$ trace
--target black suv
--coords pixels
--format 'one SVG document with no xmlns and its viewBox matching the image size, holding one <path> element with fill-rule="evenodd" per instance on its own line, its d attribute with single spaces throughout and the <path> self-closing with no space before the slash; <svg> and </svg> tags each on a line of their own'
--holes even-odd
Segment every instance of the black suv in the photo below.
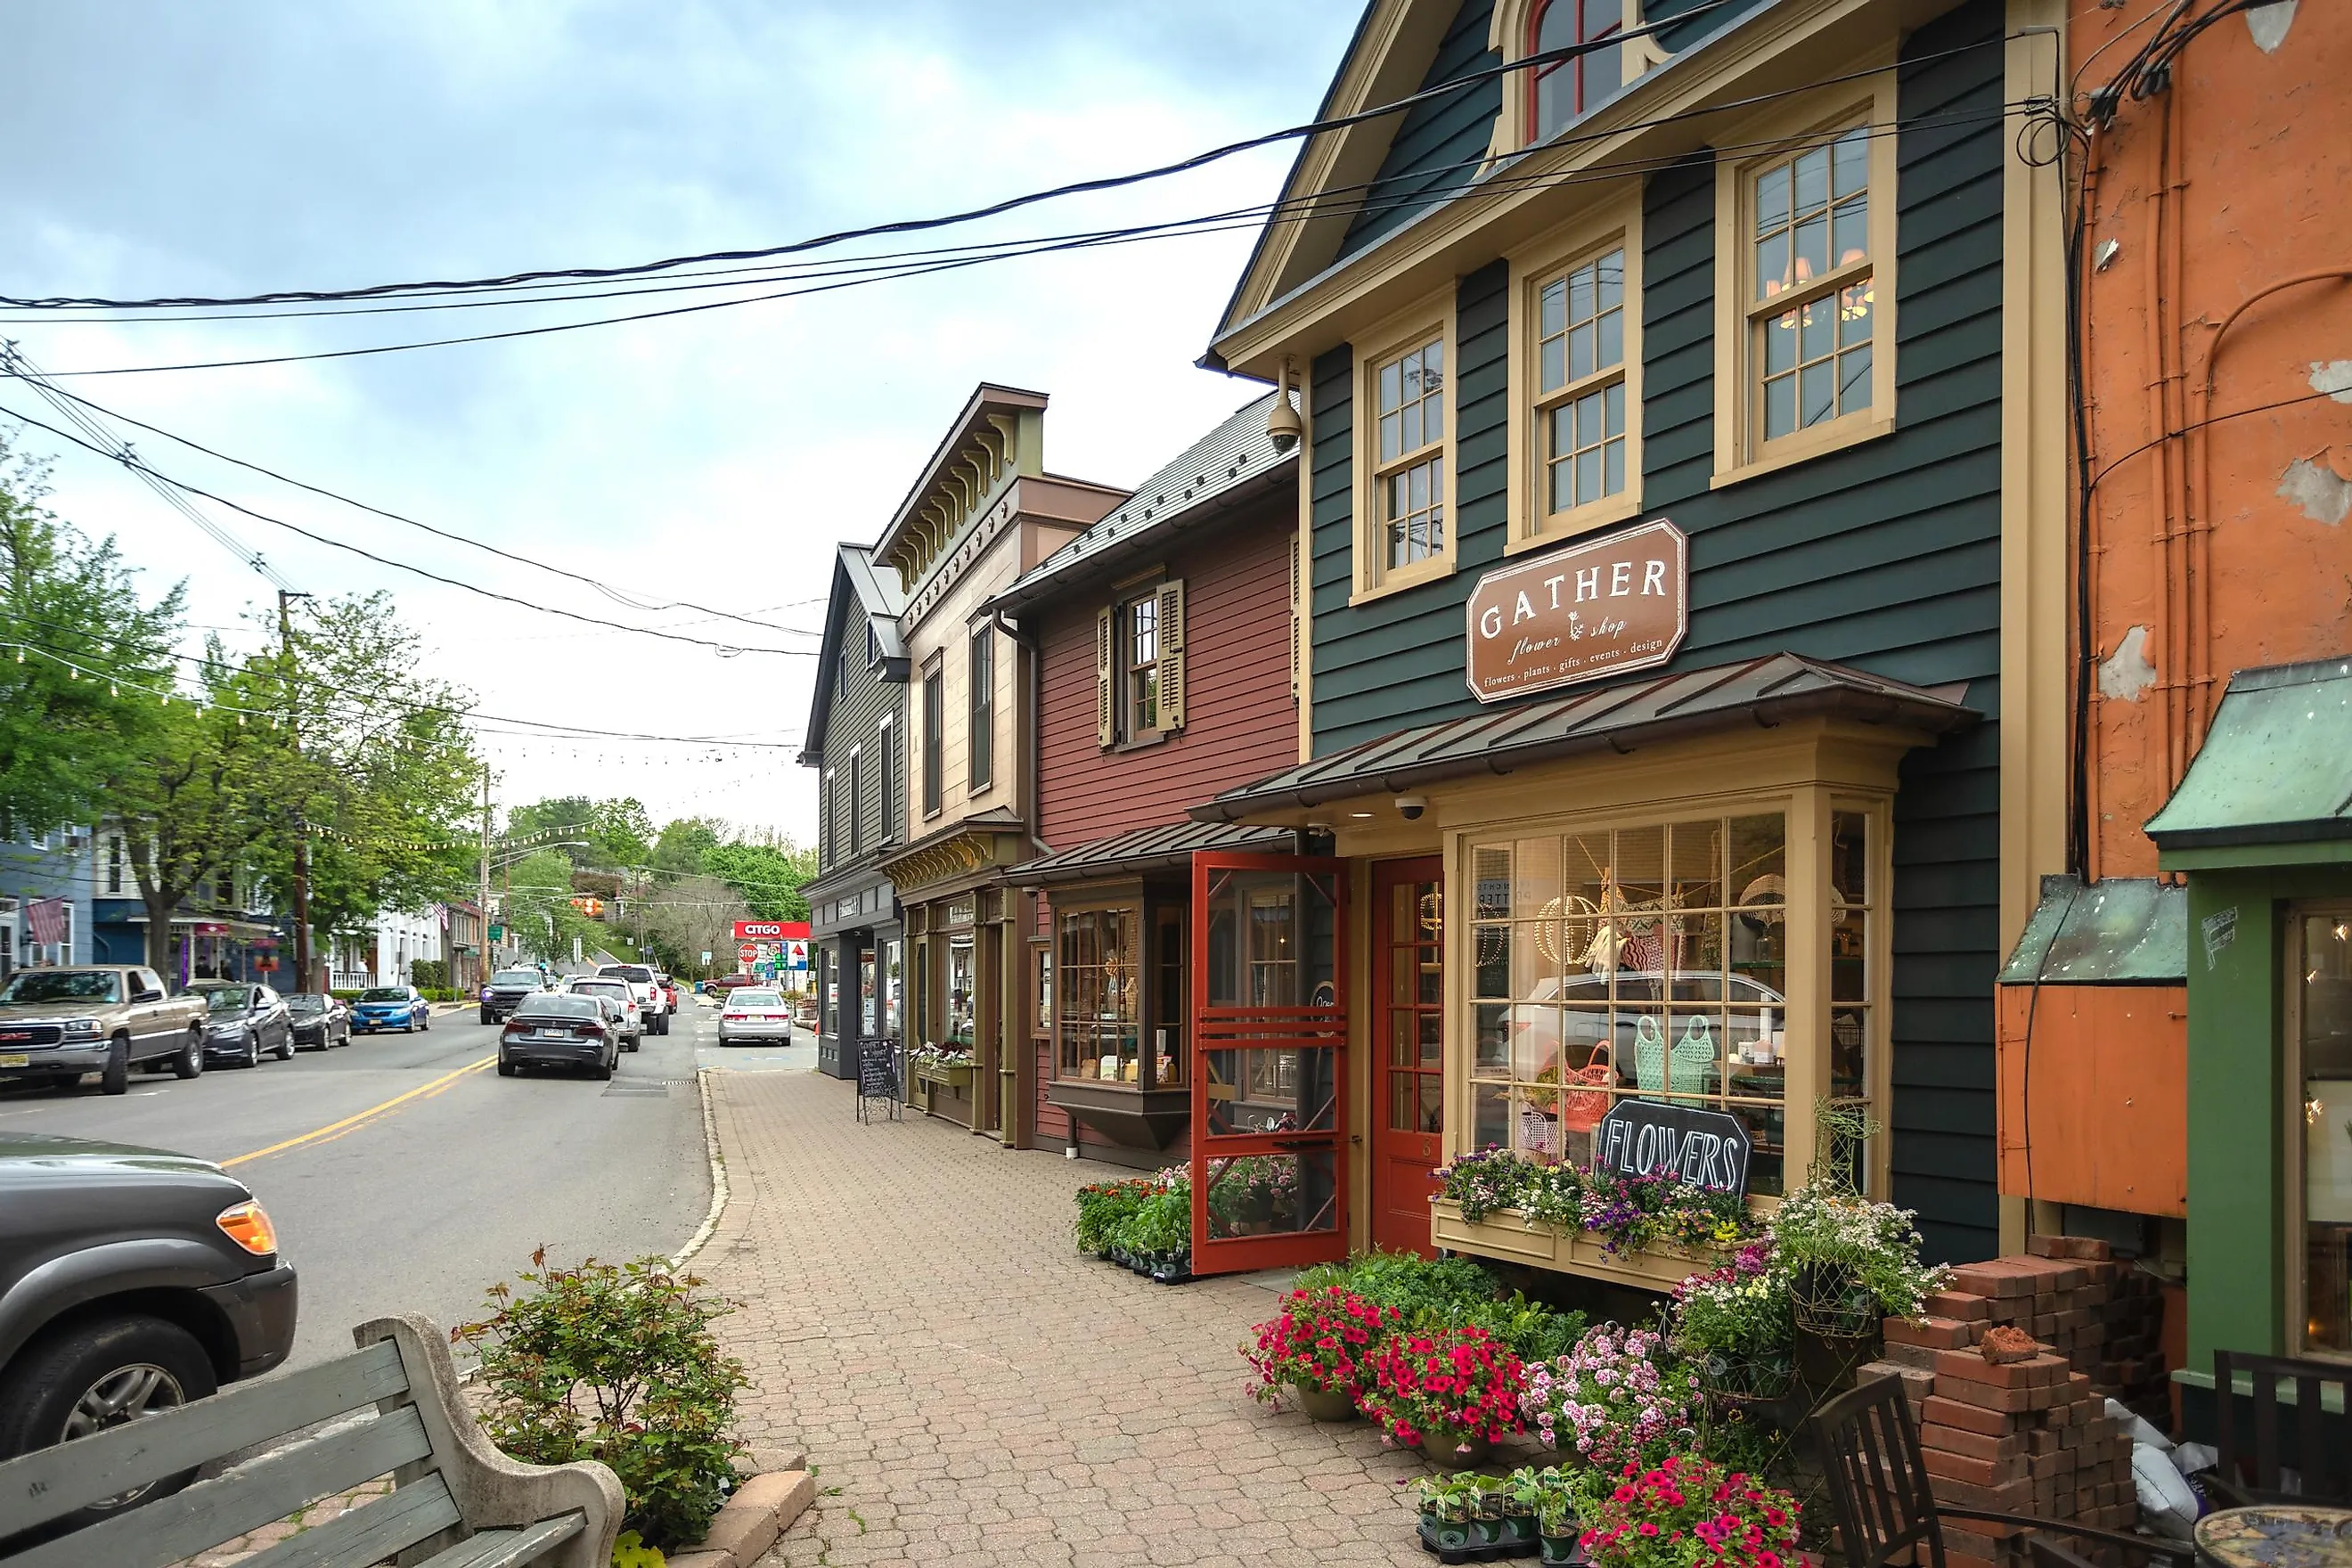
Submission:
<svg viewBox="0 0 2352 1568">
<path fill-rule="evenodd" d="M 82 1139 L 0 1132 L 0 1460 L 211 1395 L 223 1384 L 260 1374 L 282 1363 L 293 1345 L 297 1312 L 296 1271 L 278 1258 L 272 1225 L 245 1185 L 210 1163 L 177 1153 Z M 94 1505 L 82 1518 L 98 1518 L 184 1485 L 194 1472 Z"/>
<path fill-rule="evenodd" d="M 510 1016 L 521 1001 L 548 988 L 541 973 L 537 969 L 518 968 L 496 971 L 479 991 L 479 1021 L 484 1024 L 497 1023 Z"/>
</svg>

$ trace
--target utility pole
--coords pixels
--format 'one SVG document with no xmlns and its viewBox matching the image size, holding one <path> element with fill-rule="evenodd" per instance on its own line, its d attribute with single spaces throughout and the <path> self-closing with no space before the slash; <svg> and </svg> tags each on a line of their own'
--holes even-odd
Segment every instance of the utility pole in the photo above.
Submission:
<svg viewBox="0 0 2352 1568">
<path fill-rule="evenodd" d="M 294 860 L 294 921 L 296 991 L 305 992 L 310 989 L 311 969 L 310 931 L 309 915 L 309 865 L 307 831 L 299 794 L 294 807 L 296 837 Z M 281 660 L 287 684 L 289 731 L 297 753 L 299 750 L 299 732 L 295 703 L 296 686 L 291 648 L 289 602 L 295 598 L 308 599 L 313 595 L 279 587 L 277 591 L 278 616 L 281 637 Z"/>
<path fill-rule="evenodd" d="M 477 950 L 478 973 L 475 982 L 477 987 L 487 984 L 489 969 L 488 936 L 490 911 L 489 872 L 491 818 L 491 773 L 486 766 L 484 771 L 480 833 L 478 911 L 481 929 Z"/>
</svg>

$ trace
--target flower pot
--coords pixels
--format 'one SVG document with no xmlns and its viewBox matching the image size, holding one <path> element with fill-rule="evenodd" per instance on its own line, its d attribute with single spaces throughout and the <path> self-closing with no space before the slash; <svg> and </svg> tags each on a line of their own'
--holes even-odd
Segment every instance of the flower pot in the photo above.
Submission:
<svg viewBox="0 0 2352 1568">
<path fill-rule="evenodd" d="M 1805 1264 L 1794 1270 L 1790 1290 L 1792 1313 L 1798 1331 L 1833 1341 L 1875 1338 L 1883 1313 L 1875 1299 L 1857 1280 L 1852 1269 L 1840 1264 Z"/>
<path fill-rule="evenodd" d="M 1293 1391 L 1300 1410 L 1312 1421 L 1331 1423 L 1352 1421 L 1359 1416 L 1352 1394 L 1344 1391 L 1333 1392 L 1310 1387 L 1304 1384 L 1293 1384 Z"/>
<path fill-rule="evenodd" d="M 1532 1514 L 1507 1514 L 1501 1519 L 1503 1543 L 1523 1546 L 1538 1542 L 1541 1538 L 1537 1517 Z"/>
<path fill-rule="evenodd" d="M 1424 1548 L 1433 1554 L 1443 1558 L 1450 1554 L 1466 1552 L 1476 1543 L 1469 1521 L 1452 1521 L 1436 1514 L 1425 1512 L 1420 1516 L 1418 1532 Z"/>
<path fill-rule="evenodd" d="M 1423 1436 L 1421 1446 L 1423 1453 L 1435 1464 L 1456 1469 L 1473 1468 L 1485 1463 L 1492 1456 L 1492 1444 L 1484 1435 L 1461 1429 L 1438 1427 L 1432 1430 Z"/>
<path fill-rule="evenodd" d="M 1587 1560 L 1577 1536 L 1541 1537 L 1539 1563 L 1555 1568 L 1566 1568 L 1570 1565 L 1584 1563 Z"/>
</svg>

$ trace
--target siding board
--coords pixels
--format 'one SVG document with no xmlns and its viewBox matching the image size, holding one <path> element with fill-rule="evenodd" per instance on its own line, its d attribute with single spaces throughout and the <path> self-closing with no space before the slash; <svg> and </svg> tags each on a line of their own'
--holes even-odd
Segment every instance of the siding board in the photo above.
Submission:
<svg viewBox="0 0 2352 1568">
<path fill-rule="evenodd" d="M 1339 244 L 1336 260 L 1354 255 L 1401 226 L 1444 195 L 1469 182 L 1488 148 L 1502 102 L 1503 81 L 1495 78 L 1408 110 L 1398 121 L 1391 142 L 1360 208 Z M 1494 0 L 1464 0 L 1421 83 L 1422 91 L 1502 63 L 1499 54 L 1487 47 Z"/>
</svg>

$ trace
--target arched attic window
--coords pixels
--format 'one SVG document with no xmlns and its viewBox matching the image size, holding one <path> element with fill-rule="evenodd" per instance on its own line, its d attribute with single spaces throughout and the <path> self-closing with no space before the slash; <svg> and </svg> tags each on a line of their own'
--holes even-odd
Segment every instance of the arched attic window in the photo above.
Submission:
<svg viewBox="0 0 2352 1568">
<path fill-rule="evenodd" d="M 1529 56 L 1580 45 L 1603 45 L 1528 71 L 1526 121 L 1530 143 L 1543 141 L 1615 92 L 1623 82 L 1623 48 L 1621 43 L 1604 42 L 1623 33 L 1627 7 L 1623 0 L 1541 0 L 1529 10 L 1525 47 Z"/>
</svg>

